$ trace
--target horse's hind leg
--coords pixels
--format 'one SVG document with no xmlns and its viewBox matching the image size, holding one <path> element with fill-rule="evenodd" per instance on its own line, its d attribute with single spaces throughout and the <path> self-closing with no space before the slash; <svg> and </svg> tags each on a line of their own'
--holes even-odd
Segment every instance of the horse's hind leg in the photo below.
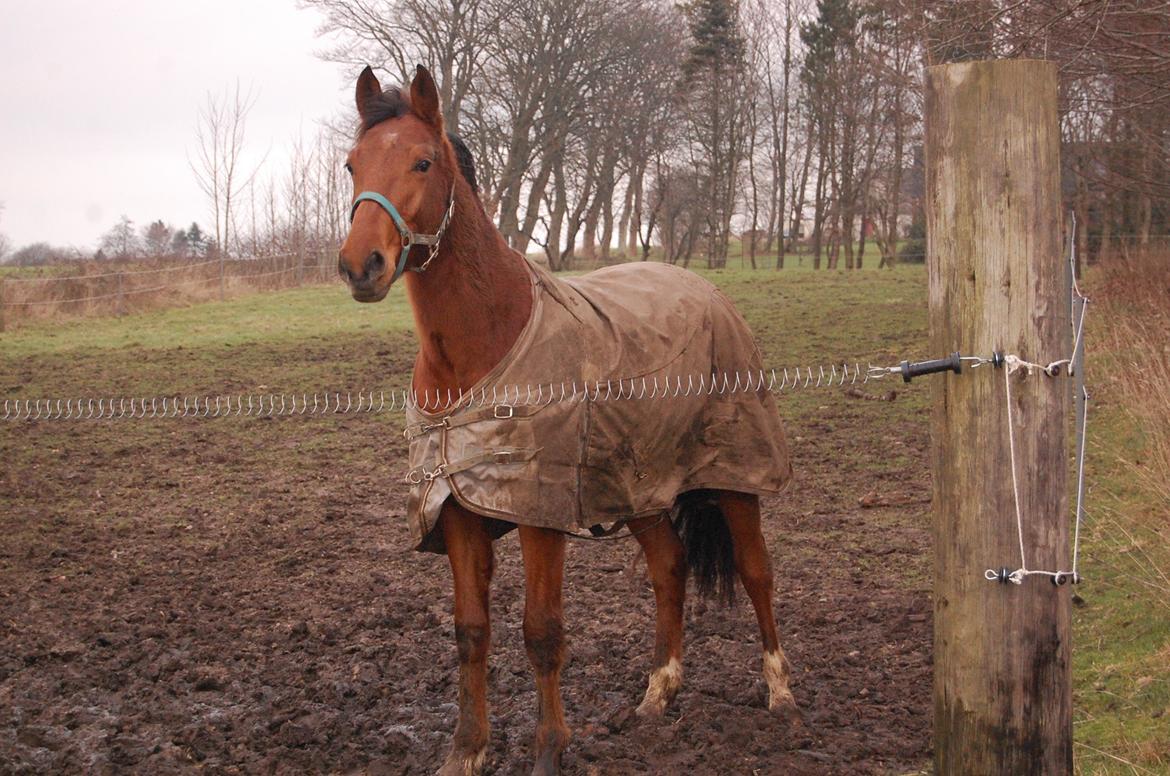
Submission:
<svg viewBox="0 0 1170 776">
<path fill-rule="evenodd" d="M 526 600 L 523 627 L 526 650 L 534 669 L 537 687 L 539 719 L 537 723 L 534 776 L 550 776 L 560 773 L 561 754 L 569 740 L 569 731 L 565 723 L 560 692 L 560 674 L 564 658 L 564 643 L 562 598 L 565 534 L 547 529 L 520 525 L 519 531 L 526 581 Z"/>
<path fill-rule="evenodd" d="M 454 578 L 454 616 L 459 665 L 458 720 L 448 757 L 439 772 L 440 776 L 474 776 L 483 767 L 489 731 L 487 708 L 487 657 L 490 643 L 489 590 L 494 561 L 491 536 L 488 532 L 483 518 L 466 510 L 452 501 L 448 501 L 441 510 L 440 521 Z"/>
<path fill-rule="evenodd" d="M 730 491 L 719 491 L 718 501 L 732 535 L 735 566 L 755 610 L 761 633 L 763 649 L 763 674 L 769 689 L 769 708 L 789 719 L 798 722 L 799 716 L 789 685 L 790 676 L 789 665 L 778 639 L 772 603 L 773 579 L 769 555 L 763 538 L 758 497 L 753 495 Z"/>
<path fill-rule="evenodd" d="M 644 699 L 637 709 L 638 716 L 657 717 L 662 715 L 681 687 L 683 674 L 682 663 L 683 609 L 685 595 L 687 571 L 684 548 L 677 533 L 670 520 L 665 517 L 648 517 L 630 521 L 627 526 L 636 537 L 645 555 L 656 600 L 656 629 L 654 661 Z"/>
</svg>

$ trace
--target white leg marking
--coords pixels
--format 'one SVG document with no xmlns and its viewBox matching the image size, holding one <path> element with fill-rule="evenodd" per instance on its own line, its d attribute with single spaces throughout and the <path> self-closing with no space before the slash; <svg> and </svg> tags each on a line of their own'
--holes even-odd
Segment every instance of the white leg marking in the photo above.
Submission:
<svg viewBox="0 0 1170 776">
<path fill-rule="evenodd" d="M 665 665 L 651 672 L 647 689 L 643 700 L 636 712 L 642 716 L 660 716 L 664 713 L 667 706 L 682 685 L 683 673 L 682 665 L 678 658 L 671 657 Z"/>
<path fill-rule="evenodd" d="M 479 750 L 476 754 L 459 758 L 449 757 L 439 772 L 439 776 L 477 776 L 481 772 L 486 759 L 486 746 Z"/>
<path fill-rule="evenodd" d="M 796 703 L 789 687 L 789 672 L 786 660 L 782 652 L 775 652 L 765 652 L 763 658 L 763 674 L 769 689 L 769 709 L 775 709 L 781 707 L 792 707 Z"/>
</svg>

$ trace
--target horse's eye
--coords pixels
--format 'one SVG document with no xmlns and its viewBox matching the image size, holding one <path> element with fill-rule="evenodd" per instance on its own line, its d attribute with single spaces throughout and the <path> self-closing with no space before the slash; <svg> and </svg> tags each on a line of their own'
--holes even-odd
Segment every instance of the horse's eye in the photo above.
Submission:
<svg viewBox="0 0 1170 776">
<path fill-rule="evenodd" d="M 353 170 L 352 166 L 348 163 L 344 164 L 344 169 L 351 175 L 353 174 Z"/>
<path fill-rule="evenodd" d="M 421 172 L 425 172 L 429 169 L 431 165 L 431 161 L 427 159 L 421 159 L 414 167 L 415 170 Z"/>
</svg>

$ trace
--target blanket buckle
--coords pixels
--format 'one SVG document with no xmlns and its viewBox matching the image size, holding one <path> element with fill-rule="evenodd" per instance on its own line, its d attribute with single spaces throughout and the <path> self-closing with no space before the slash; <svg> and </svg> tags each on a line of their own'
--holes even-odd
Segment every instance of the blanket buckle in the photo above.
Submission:
<svg viewBox="0 0 1170 776">
<path fill-rule="evenodd" d="M 514 407 L 511 405 L 495 405 L 493 413 L 495 419 L 511 419 L 514 415 Z"/>
</svg>

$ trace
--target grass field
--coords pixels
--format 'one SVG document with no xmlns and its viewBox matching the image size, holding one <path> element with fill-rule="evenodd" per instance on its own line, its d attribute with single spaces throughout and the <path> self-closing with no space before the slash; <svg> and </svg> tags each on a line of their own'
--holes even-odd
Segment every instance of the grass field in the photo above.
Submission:
<svg viewBox="0 0 1170 776">
<path fill-rule="evenodd" d="M 124 317 L 32 324 L 0 335 L 0 399 L 11 398 L 341 391 L 405 386 L 413 352 L 411 318 L 401 291 L 381 305 L 356 305 L 338 284 L 303 288 Z M 1079 773 L 1170 773 L 1170 600 L 1165 583 L 1165 553 L 1142 532 L 1143 521 L 1164 519 L 1139 482 L 1130 475 L 1133 460 L 1143 458 L 1144 433 L 1105 381 L 1099 382 L 1091 421 L 1089 523 L 1084 541 L 1082 604 L 1074 611 L 1074 650 L 1076 755 Z M 878 272 L 875 251 L 863 272 L 816 272 L 795 266 L 781 272 L 732 269 L 705 273 L 734 299 L 757 334 L 768 366 L 804 366 L 857 361 L 883 364 L 937 355 L 926 352 L 925 270 L 919 265 Z M 209 510 L 246 511 L 233 490 L 232 471 L 191 483 L 144 482 L 134 471 L 134 450 L 160 443 L 195 446 L 212 432 L 220 446 L 253 449 L 268 471 L 281 473 L 261 485 L 279 488 L 279 481 L 321 478 L 314 456 L 327 458 L 329 467 L 360 466 L 363 453 L 353 421 L 319 419 L 211 432 L 185 423 L 124 432 L 116 424 L 43 427 L 31 445 L 21 424 L 0 425 L 0 450 L 5 455 L 4 492 L 15 492 L 16 478 L 37 478 L 56 512 L 91 510 L 86 489 L 53 477 L 81 436 L 103 483 L 122 488 L 208 488 L 196 501 Z M 863 449 L 849 445 L 847 428 L 833 455 L 833 471 L 818 474 L 852 501 L 865 494 L 849 480 L 863 468 L 867 478 L 893 477 L 924 463 L 921 447 L 908 450 L 897 439 L 916 423 L 925 437 L 929 389 L 921 380 L 906 388 L 892 382 L 897 402 L 852 402 L 849 421 L 867 426 Z M 827 403 L 847 401 L 839 392 L 810 392 L 781 398 L 781 411 L 794 427 L 814 434 Z M 929 549 L 924 547 L 904 566 L 908 585 L 929 584 Z M 395 436 L 398 418 L 379 417 L 361 430 Z M 191 518 L 168 511 L 162 498 L 148 500 L 176 526 Z M 12 572 L 20 564 L 10 556 L 0 557 L 0 572 Z M 1089 345 L 1106 322 L 1090 318 Z M 214 471 L 217 456 L 209 454 L 202 463 Z"/>
</svg>

